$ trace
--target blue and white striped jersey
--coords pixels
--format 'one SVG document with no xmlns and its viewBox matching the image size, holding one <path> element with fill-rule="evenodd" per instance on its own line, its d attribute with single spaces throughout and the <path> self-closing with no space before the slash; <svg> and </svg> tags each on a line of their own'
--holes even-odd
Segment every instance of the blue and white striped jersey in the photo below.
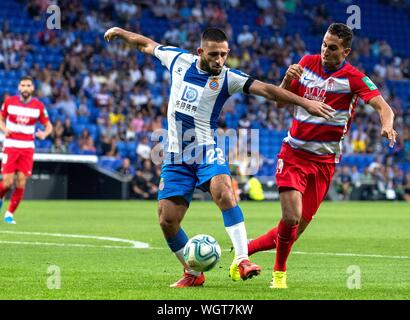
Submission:
<svg viewBox="0 0 410 320">
<path fill-rule="evenodd" d="M 184 149 L 192 141 L 185 141 L 184 135 L 192 137 L 193 131 L 196 145 L 215 145 L 214 132 L 217 127 L 217 121 L 223 106 L 227 99 L 233 94 L 239 92 L 249 93 L 249 88 L 252 81 L 249 76 L 237 70 L 228 68 L 224 66 L 221 72 L 218 76 L 214 76 L 200 69 L 199 64 L 200 57 L 189 53 L 179 48 L 159 45 L 155 48 L 154 54 L 170 72 L 171 85 L 167 115 L 168 121 L 168 135 L 167 152 L 177 154 L 182 153 Z M 186 135 L 187 130 L 191 133 Z"/>
</svg>

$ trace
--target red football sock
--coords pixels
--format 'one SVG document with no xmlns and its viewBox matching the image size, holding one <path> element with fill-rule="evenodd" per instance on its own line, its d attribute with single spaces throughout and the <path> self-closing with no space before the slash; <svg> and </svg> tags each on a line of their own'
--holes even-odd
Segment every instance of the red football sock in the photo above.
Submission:
<svg viewBox="0 0 410 320">
<path fill-rule="evenodd" d="M 277 248 L 276 249 L 276 258 L 274 267 L 274 271 L 286 271 L 286 262 L 292 246 L 295 241 L 297 236 L 297 232 L 298 224 L 294 225 L 289 225 L 282 220 L 281 220 L 278 226 Z"/>
<path fill-rule="evenodd" d="M 11 189 L 9 188 L 5 188 L 2 181 L 1 183 L 0 181 L 0 199 L 4 197 L 6 193 Z"/>
<path fill-rule="evenodd" d="M 14 213 L 23 197 L 24 192 L 24 188 L 15 188 L 15 189 L 10 200 L 10 202 L 8 210 L 9 212 L 14 214 Z"/>
<path fill-rule="evenodd" d="M 262 235 L 257 238 L 252 240 L 248 245 L 248 254 L 249 256 L 255 253 L 260 251 L 264 251 L 276 248 L 276 242 L 277 240 L 278 228 L 276 227 L 267 232 L 266 234 Z"/>
</svg>

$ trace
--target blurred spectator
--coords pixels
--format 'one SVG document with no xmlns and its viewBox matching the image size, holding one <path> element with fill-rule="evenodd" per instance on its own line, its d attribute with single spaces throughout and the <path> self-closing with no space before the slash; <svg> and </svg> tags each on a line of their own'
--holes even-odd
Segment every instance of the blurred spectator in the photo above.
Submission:
<svg viewBox="0 0 410 320">
<path fill-rule="evenodd" d="M 101 144 L 100 142 L 101 148 L 101 155 L 104 156 L 112 158 L 116 158 L 118 155 L 118 150 L 116 144 L 117 140 L 115 137 L 111 137 L 103 134 L 102 136 L 101 134 Z"/>
<path fill-rule="evenodd" d="M 54 153 L 62 154 L 67 153 L 67 148 L 64 144 L 62 139 L 59 137 L 55 139 L 51 148 L 51 152 Z"/>
<path fill-rule="evenodd" d="M 151 148 L 148 141 L 148 138 L 145 134 L 140 140 L 136 149 L 136 153 L 142 163 L 145 160 L 150 160 L 151 152 Z"/>
<path fill-rule="evenodd" d="M 95 146 L 94 145 L 94 141 L 87 128 L 84 128 L 81 133 L 79 139 L 79 147 L 81 151 L 91 152 L 95 152 L 96 150 Z"/>
<path fill-rule="evenodd" d="M 375 159 L 368 167 L 369 172 L 372 174 L 377 169 L 381 169 L 383 166 L 383 157 L 380 155 L 378 155 Z"/>
<path fill-rule="evenodd" d="M 53 131 L 51 135 L 51 136 L 52 137 L 54 144 L 56 139 L 61 139 L 63 138 L 64 128 L 62 121 L 59 119 L 57 119 L 54 123 L 53 127 Z"/>
<path fill-rule="evenodd" d="M 158 169 L 152 167 L 152 162 L 149 160 L 145 160 L 142 169 L 137 169 L 135 174 L 132 180 L 132 189 L 136 198 L 141 199 L 155 199 L 158 192 L 158 187 L 157 183 L 158 179 Z"/>
<path fill-rule="evenodd" d="M 365 153 L 366 151 L 368 137 L 364 130 L 363 126 L 359 126 L 356 130 L 354 130 L 351 136 L 351 139 L 354 153 Z"/>
<path fill-rule="evenodd" d="M 135 170 L 131 167 L 131 163 L 130 159 L 126 157 L 127 158 L 123 158 L 121 166 L 117 169 L 118 174 L 124 178 L 132 178 L 134 175 Z"/>
<path fill-rule="evenodd" d="M 90 112 L 87 105 L 87 101 L 85 97 L 83 95 L 80 100 L 80 103 L 77 110 L 77 115 L 80 117 L 88 117 L 90 114 Z"/>
<path fill-rule="evenodd" d="M 99 90 L 95 96 L 96 101 L 95 101 L 97 106 L 102 107 L 107 106 L 110 102 L 111 98 L 110 94 L 108 90 L 108 87 L 106 83 L 103 83 L 100 90 Z"/>
<path fill-rule="evenodd" d="M 361 176 L 360 172 L 358 170 L 357 166 L 352 166 L 351 169 L 351 182 L 352 186 L 356 186 L 356 187 L 360 186 Z"/>
<path fill-rule="evenodd" d="M 128 1 L 122 1 L 116 2 L 115 6 L 115 10 L 120 21 L 125 22 L 129 21 L 132 18 L 136 19 L 140 18 L 140 11 L 139 7 L 130 0 L 126 0 Z"/>
<path fill-rule="evenodd" d="M 150 199 L 150 195 L 148 191 L 146 191 L 150 188 L 148 186 L 148 182 L 144 177 L 141 169 L 137 169 L 131 183 L 133 194 L 135 198 L 140 199 Z"/>
<path fill-rule="evenodd" d="M 244 24 L 242 32 L 239 34 L 237 40 L 238 44 L 242 47 L 247 47 L 252 45 L 254 41 L 255 41 L 254 36 L 249 30 L 249 26 Z"/>
<path fill-rule="evenodd" d="M 340 195 L 340 199 L 343 200 L 349 200 L 350 193 L 352 185 L 352 178 L 350 174 L 350 168 L 347 166 L 343 166 L 341 170 L 339 170 L 339 171 L 335 178 L 336 178 L 337 191 Z"/>
<path fill-rule="evenodd" d="M 71 125 L 71 121 L 69 117 L 64 118 L 63 133 L 62 135 L 63 141 L 66 145 L 70 143 L 74 140 L 74 131 Z"/>
<path fill-rule="evenodd" d="M 359 198 L 361 200 L 367 200 L 374 199 L 374 192 L 376 188 L 376 182 L 373 176 L 370 172 L 368 168 L 365 168 L 364 173 L 362 174 L 360 182 L 361 186 L 361 192 Z"/>
<path fill-rule="evenodd" d="M 61 110 L 64 115 L 71 118 L 76 117 L 77 113 L 77 107 L 74 101 L 70 96 L 67 91 L 64 90 L 60 97 L 59 96 L 58 101 L 55 106 L 56 110 Z"/>
</svg>

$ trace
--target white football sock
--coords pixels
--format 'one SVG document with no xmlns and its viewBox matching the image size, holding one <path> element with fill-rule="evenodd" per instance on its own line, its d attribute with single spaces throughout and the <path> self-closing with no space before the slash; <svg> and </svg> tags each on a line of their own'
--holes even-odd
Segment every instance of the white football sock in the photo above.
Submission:
<svg viewBox="0 0 410 320">
<path fill-rule="evenodd" d="M 8 211 L 6 211 L 5 214 L 4 218 L 5 217 L 13 217 L 13 213 L 12 213 Z"/>
<path fill-rule="evenodd" d="M 235 259 L 237 264 L 238 264 L 243 260 L 248 259 L 248 254 L 247 235 L 245 225 L 243 221 L 239 223 L 225 228 L 232 242 L 235 252 Z"/>
</svg>

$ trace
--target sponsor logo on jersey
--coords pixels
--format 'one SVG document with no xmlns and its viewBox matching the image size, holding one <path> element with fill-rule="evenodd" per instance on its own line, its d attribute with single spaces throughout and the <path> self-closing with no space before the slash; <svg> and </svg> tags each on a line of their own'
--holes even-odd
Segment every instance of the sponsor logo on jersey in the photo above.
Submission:
<svg viewBox="0 0 410 320">
<path fill-rule="evenodd" d="M 313 88 L 307 87 L 304 94 L 304 97 L 310 100 L 318 101 L 320 102 L 324 102 L 326 98 L 326 91 L 325 89 Z"/>
<path fill-rule="evenodd" d="M 20 124 L 27 125 L 30 120 L 30 118 L 26 116 L 18 115 L 16 118 L 18 124 Z"/>
<path fill-rule="evenodd" d="M 191 103 L 195 102 L 198 97 L 198 92 L 195 88 L 188 86 L 186 86 L 183 93 L 181 100 L 182 100 L 186 102 Z"/>
</svg>

